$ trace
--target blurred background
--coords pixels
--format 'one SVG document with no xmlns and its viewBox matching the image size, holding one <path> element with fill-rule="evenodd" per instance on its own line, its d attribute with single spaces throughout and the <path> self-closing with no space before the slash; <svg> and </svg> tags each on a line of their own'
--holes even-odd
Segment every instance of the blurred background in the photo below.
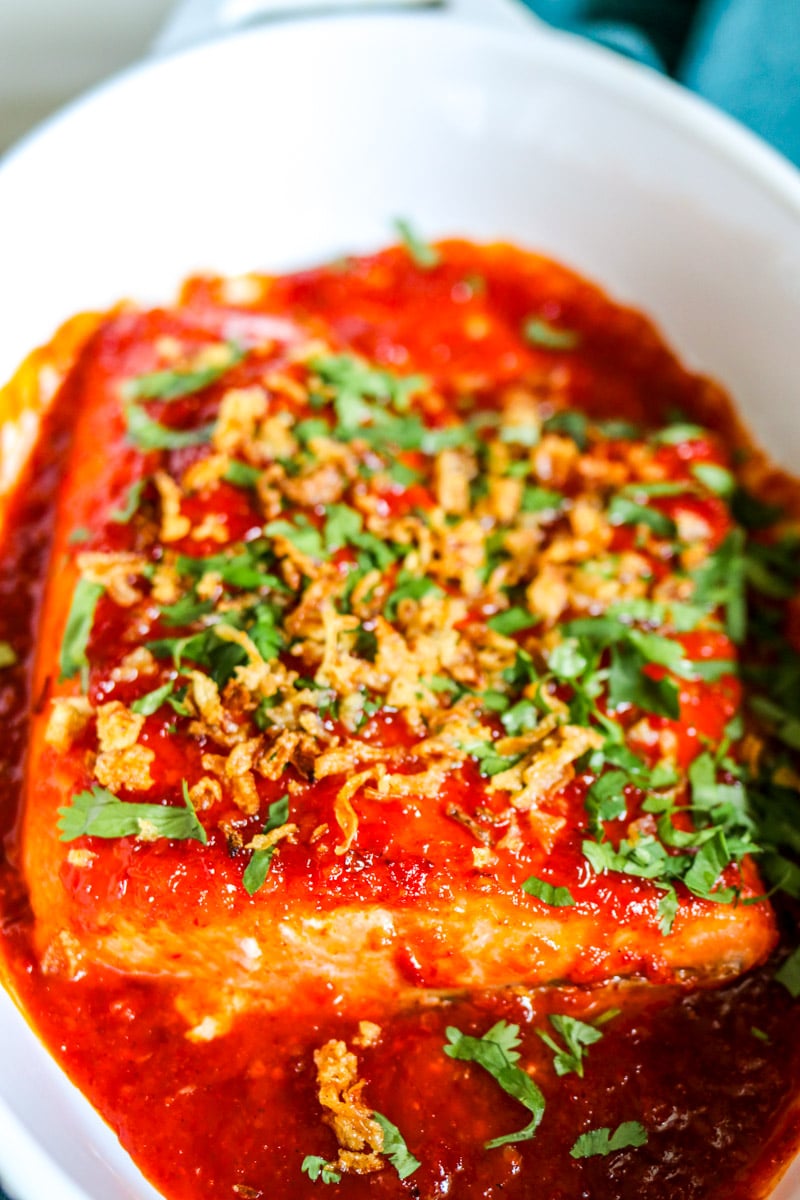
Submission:
<svg viewBox="0 0 800 1200">
<path fill-rule="evenodd" d="M 522 0 L 540 17 L 558 27 L 590 38 L 668 74 L 753 128 L 800 166 L 800 0 Z M 47 114 L 90 86 L 143 56 L 178 0 L 0 0 L 0 151 Z M 319 7 L 319 0 L 263 0 L 267 7 L 288 10 Z M 261 0 L 227 0 L 227 9 L 240 15 L 257 12 Z M 447 0 L 467 13 L 492 4 L 492 0 Z M 195 0 L 196 12 L 210 8 L 215 0 Z M 366 0 L 342 0 L 342 7 L 363 7 Z M 392 0 L 373 0 L 377 8 Z"/>
<path fill-rule="evenodd" d="M 0 0 L 0 151 L 47 114 L 91 85 L 144 55 L 174 0 Z"/>
</svg>

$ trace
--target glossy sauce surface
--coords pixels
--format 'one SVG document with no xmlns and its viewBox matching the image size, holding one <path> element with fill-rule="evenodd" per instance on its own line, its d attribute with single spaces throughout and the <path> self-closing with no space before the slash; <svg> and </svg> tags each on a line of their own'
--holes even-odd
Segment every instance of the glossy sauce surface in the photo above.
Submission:
<svg viewBox="0 0 800 1200">
<path fill-rule="evenodd" d="M 171 983 L 127 977 L 97 967 L 73 981 L 41 975 L 33 950 L 14 837 L 29 709 L 37 702 L 23 667 L 3 673 L 0 703 L 7 722 L 0 796 L 6 858 L 1 869 L 5 969 L 26 1013 L 153 1182 L 175 1200 L 197 1200 L 201 1196 L 280 1200 L 327 1191 L 299 1173 L 305 1155 L 335 1156 L 335 1138 L 320 1120 L 312 1054 L 333 1036 L 351 1042 L 364 1018 L 381 1025 L 381 1041 L 358 1054 L 369 1103 L 396 1123 L 422 1167 L 403 1183 L 392 1170 L 331 1185 L 340 1196 L 576 1199 L 629 1197 L 751 1200 L 759 1194 L 796 1136 L 793 1100 L 800 1084 L 796 1005 L 766 969 L 722 990 L 690 993 L 634 985 L 585 991 L 569 988 L 458 998 L 397 1012 L 391 998 L 367 1011 L 332 996 L 328 1008 L 298 996 L 291 1014 L 245 1013 L 225 1036 L 202 1045 L 187 1040 Z M 324 321 L 326 335 L 386 366 L 424 370 L 445 390 L 541 369 L 574 406 L 632 421 L 678 409 L 725 429 L 724 407 L 713 387 L 683 372 L 640 316 L 614 307 L 589 285 L 504 250 L 487 251 L 480 263 L 491 297 L 464 282 L 477 265 L 475 248 L 453 244 L 445 268 L 422 277 L 398 250 L 340 271 L 329 269 L 269 282 L 257 310 Z M 51 531 L 52 507 L 72 422 L 70 384 L 57 402 L 11 519 L 3 566 L 0 631 L 24 659 L 33 644 Z M 397 815 L 376 804 L 363 823 L 363 863 L 357 873 L 317 879 L 298 846 L 286 848 L 268 882 L 290 904 L 299 889 L 366 901 L 424 890 L 433 867 L 411 845 L 399 845 Z M 241 865 L 219 846 L 211 879 L 188 868 L 181 846 L 142 847 L 124 840 L 110 877 L 94 879 L 92 888 L 111 895 L 124 879 L 126 902 L 168 903 L 173 912 L 203 903 L 202 920 L 212 920 L 223 880 L 241 877 Z M 452 1061 L 441 1053 L 447 1025 L 479 1036 L 500 1018 L 521 1026 L 521 1054 L 547 1097 L 547 1110 L 535 1140 L 485 1152 L 482 1142 L 521 1125 L 520 1108 L 475 1066 Z M 585 1077 L 557 1077 L 539 1036 L 551 1011 L 591 1019 L 618 1007 L 586 1061 Z M 702 736 L 716 742 L 738 702 L 738 682 L 724 676 L 715 686 L 683 684 L 679 754 L 689 760 Z M 648 1128 L 648 1145 L 578 1162 L 568 1152 L 580 1132 L 633 1120 Z M 533 313 L 582 334 L 581 347 L 568 353 L 527 348 L 508 331 Z M 214 331 L 223 285 L 198 280 L 187 287 L 186 307 Z M 130 470 L 121 442 L 98 469 L 98 503 L 123 491 Z M 130 317 L 128 352 L 124 332 L 104 344 L 116 370 L 129 351 L 128 371 L 143 371 L 141 319 Z M 685 635 L 690 658 L 725 659 L 731 650 L 725 635 Z M 720 461 L 712 441 L 662 448 L 677 475 L 691 456 Z M 580 872 L 579 837 L 552 870 L 559 883 Z M 243 537 L 253 517 L 232 487 L 228 522 Z M 451 846 L 436 845 L 445 891 L 447 857 L 466 852 L 456 824 Z M 627 905 L 653 903 L 651 886 L 630 879 Z M 726 510 L 700 500 L 707 522 L 724 533 Z M 114 628 L 100 610 L 95 639 L 113 645 Z M 63 884 L 80 901 L 81 875 L 64 872 Z M 568 800 L 579 811 L 587 786 L 578 778 Z M 598 875 L 585 895 L 587 905 L 606 885 Z M 159 743 L 159 718 L 152 717 L 145 737 Z M 169 887 L 150 894 L 149 870 Z M 408 977 L 425 970 L 410 960 Z M 468 776 L 457 787 L 469 796 Z"/>
</svg>

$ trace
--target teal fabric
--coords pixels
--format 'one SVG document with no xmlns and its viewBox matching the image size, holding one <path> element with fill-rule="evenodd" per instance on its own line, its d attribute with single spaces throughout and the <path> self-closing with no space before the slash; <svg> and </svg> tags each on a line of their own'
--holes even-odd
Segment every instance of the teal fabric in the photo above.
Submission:
<svg viewBox="0 0 800 1200">
<path fill-rule="evenodd" d="M 800 166 L 800 0 L 524 0 L 536 14 L 557 27 L 586 36 L 668 74 L 742 121 Z"/>
</svg>

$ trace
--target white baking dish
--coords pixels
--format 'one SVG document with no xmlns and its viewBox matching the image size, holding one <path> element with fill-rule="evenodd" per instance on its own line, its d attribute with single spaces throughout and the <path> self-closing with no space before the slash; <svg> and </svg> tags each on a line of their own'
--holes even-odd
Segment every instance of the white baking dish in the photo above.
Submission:
<svg viewBox="0 0 800 1200">
<path fill-rule="evenodd" d="M 800 175 L 750 135 L 670 84 L 610 54 L 539 29 L 501 32 L 422 15 L 314 20 L 237 36 L 136 69 L 72 108 L 22 145 L 0 168 L 0 380 L 68 314 L 128 296 L 145 301 L 169 299 L 183 275 L 204 268 L 233 272 L 249 268 L 284 269 L 389 240 L 393 216 L 406 214 L 428 235 L 451 233 L 515 240 L 565 261 L 655 318 L 684 359 L 726 383 L 760 441 L 788 467 L 800 467 Z M 140 1200 L 155 1196 L 95 1114 L 56 1069 L 8 998 L 0 995 L 0 1176 L 19 1200 Z M 792 1172 L 776 1192 L 784 1200 L 800 1196 L 800 1172 Z"/>
</svg>

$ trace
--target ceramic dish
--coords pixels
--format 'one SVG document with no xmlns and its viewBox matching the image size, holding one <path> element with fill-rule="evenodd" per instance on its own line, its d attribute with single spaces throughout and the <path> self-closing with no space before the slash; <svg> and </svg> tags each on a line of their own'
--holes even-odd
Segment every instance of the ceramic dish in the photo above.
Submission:
<svg viewBox="0 0 800 1200">
<path fill-rule="evenodd" d="M 321 20 L 241 35 L 137 69 L 78 103 L 17 149 L 0 168 L 0 378 L 73 311 L 106 306 L 124 295 L 146 302 L 171 297 L 181 278 L 203 267 L 231 273 L 257 267 L 279 270 L 384 243 L 395 215 L 408 214 L 426 234 L 463 233 L 476 238 L 508 238 L 562 260 L 653 317 L 684 360 L 725 383 L 761 445 L 789 469 L 800 462 L 796 385 L 800 370 L 800 178 L 784 161 L 729 121 L 655 76 L 601 51 L 536 29 L 522 36 L 460 25 L 429 16 Z M 17 1200 L 141 1200 L 156 1196 L 91 1109 L 60 1073 L 5 994 L 0 1007 L 0 1177 Z M 775 1194 L 783 1200 L 800 1194 L 800 1173 L 792 1171 Z"/>
</svg>

